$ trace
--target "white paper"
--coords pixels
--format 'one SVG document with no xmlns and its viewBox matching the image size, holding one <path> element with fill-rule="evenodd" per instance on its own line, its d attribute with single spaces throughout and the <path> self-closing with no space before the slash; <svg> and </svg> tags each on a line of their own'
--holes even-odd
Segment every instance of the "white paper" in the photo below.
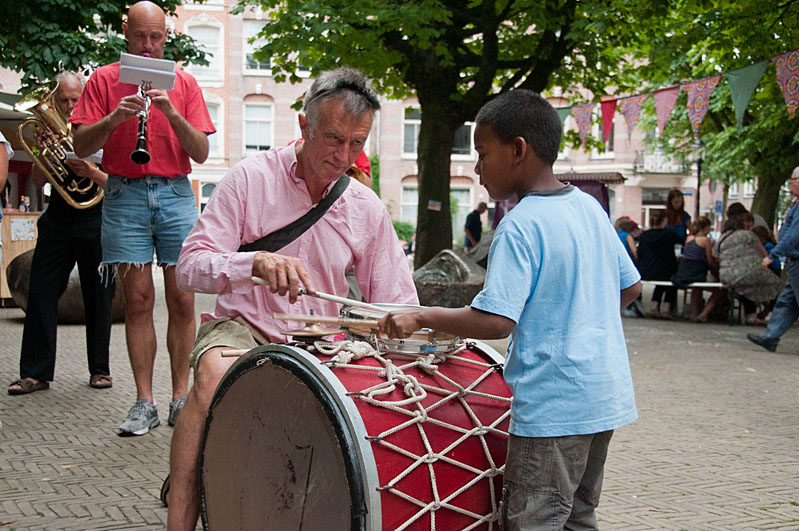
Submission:
<svg viewBox="0 0 799 531">
<path fill-rule="evenodd" d="M 102 162 L 103 151 L 102 149 L 86 157 L 82 158 L 78 157 L 72 152 L 67 152 L 66 158 L 70 160 L 81 160 L 98 164 Z"/>
<path fill-rule="evenodd" d="M 119 82 L 133 84 L 138 86 L 145 82 L 149 82 L 152 88 L 169 90 L 173 89 L 176 76 L 175 72 L 176 62 L 162 59 L 157 59 L 134 55 L 122 52 L 120 59 L 120 67 Z"/>
</svg>

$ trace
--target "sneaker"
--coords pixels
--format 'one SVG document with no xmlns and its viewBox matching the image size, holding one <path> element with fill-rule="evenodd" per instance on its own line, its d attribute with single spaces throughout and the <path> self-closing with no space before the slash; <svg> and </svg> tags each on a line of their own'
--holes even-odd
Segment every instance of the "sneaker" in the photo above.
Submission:
<svg viewBox="0 0 799 531">
<path fill-rule="evenodd" d="M 634 318 L 638 317 L 638 316 L 634 309 L 630 308 L 626 308 L 622 311 L 622 315 L 625 317 Z"/>
<path fill-rule="evenodd" d="M 175 426 L 180 413 L 186 401 L 187 396 L 182 396 L 175 400 L 170 403 L 170 410 L 168 418 L 168 426 Z"/>
<path fill-rule="evenodd" d="M 768 338 L 764 338 L 758 335 L 750 333 L 746 335 L 747 339 L 753 343 L 762 347 L 771 352 L 775 352 L 779 341 L 779 339 Z"/>
<path fill-rule="evenodd" d="M 128 418 L 119 428 L 119 436 L 138 436 L 146 434 L 152 428 L 158 427 L 160 423 L 157 408 L 155 404 L 150 404 L 146 398 L 140 398 L 129 411 Z"/>
</svg>

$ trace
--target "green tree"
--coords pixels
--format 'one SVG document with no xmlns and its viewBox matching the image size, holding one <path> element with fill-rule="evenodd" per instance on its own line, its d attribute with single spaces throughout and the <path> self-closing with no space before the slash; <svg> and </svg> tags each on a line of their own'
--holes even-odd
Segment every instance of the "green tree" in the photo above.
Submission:
<svg viewBox="0 0 799 531">
<path fill-rule="evenodd" d="M 634 50 L 646 58 L 646 63 L 625 73 L 627 84 L 660 87 L 740 68 L 799 47 L 799 3 L 790 0 L 780 3 L 747 0 L 727 1 L 684 0 L 655 25 L 643 25 L 640 29 L 645 45 Z M 775 76 L 775 67 L 770 63 L 747 109 L 742 130 L 738 131 L 727 80 L 724 76 L 710 99 L 710 110 L 700 129 L 699 136 L 706 146 L 703 168 L 703 182 L 712 177 L 727 184 L 756 179 L 759 183 L 751 209 L 773 224 L 779 201 L 779 192 L 796 163 L 799 152 L 799 120 L 790 118 Z M 693 141 L 683 93 L 659 141 L 666 151 L 685 156 L 691 148 Z M 654 109 L 650 108 L 648 126 L 654 130 Z"/>
<path fill-rule="evenodd" d="M 62 69 L 78 71 L 87 66 L 96 66 L 118 61 L 120 51 L 128 51 L 122 35 L 122 21 L 129 5 L 130 0 L 103 0 L 99 2 L 86 2 L 79 0 L 31 0 L 27 1 L 5 1 L 0 3 L 0 65 L 23 73 L 22 85 L 29 87 L 51 80 Z M 188 35 L 170 32 L 165 49 L 164 58 L 198 64 L 208 64 L 204 52 L 198 49 L 195 41 Z M 171 16 L 182 0 L 163 0 L 158 4 Z"/>
<path fill-rule="evenodd" d="M 259 36 L 267 42 L 259 52 L 262 58 L 270 58 L 276 81 L 300 79 L 296 73 L 299 63 L 312 64 L 312 73 L 340 65 L 352 65 L 367 72 L 386 96 L 400 98 L 414 94 L 420 101 L 421 119 L 418 143 L 419 195 L 416 266 L 423 265 L 439 251 L 452 245 L 449 197 L 451 152 L 456 131 L 478 111 L 494 94 L 522 87 L 540 92 L 555 85 L 567 88 L 582 86 L 600 96 L 628 57 L 622 55 L 622 44 L 636 41 L 635 23 L 638 16 L 653 17 L 669 8 L 667 1 L 611 0 L 500 0 L 422 0 L 411 2 L 400 0 L 240 0 L 233 12 L 241 12 L 255 4 L 268 13 L 267 22 Z M 428 201 L 441 202 L 438 210 L 427 209 Z"/>
</svg>

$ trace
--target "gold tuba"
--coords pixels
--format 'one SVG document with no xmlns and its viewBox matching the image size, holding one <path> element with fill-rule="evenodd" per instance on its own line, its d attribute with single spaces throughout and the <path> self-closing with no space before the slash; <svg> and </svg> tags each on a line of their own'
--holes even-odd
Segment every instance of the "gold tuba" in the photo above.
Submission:
<svg viewBox="0 0 799 531">
<path fill-rule="evenodd" d="M 68 153 L 73 151 L 71 125 L 54 103 L 57 86 L 52 91 L 47 86 L 36 89 L 18 101 L 15 109 L 21 112 L 30 111 L 37 117 L 25 120 L 18 128 L 18 136 L 25 150 L 55 189 L 71 207 L 78 209 L 85 209 L 96 205 L 103 197 L 103 188 L 90 179 L 76 176 L 70 172 L 64 162 Z M 43 137 L 44 149 L 39 151 L 34 136 L 37 128 L 52 133 Z"/>
</svg>

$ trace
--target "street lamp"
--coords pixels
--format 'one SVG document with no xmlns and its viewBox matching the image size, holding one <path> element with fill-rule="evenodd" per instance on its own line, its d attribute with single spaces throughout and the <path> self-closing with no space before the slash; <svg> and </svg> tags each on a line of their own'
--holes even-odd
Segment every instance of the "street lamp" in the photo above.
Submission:
<svg viewBox="0 0 799 531">
<path fill-rule="evenodd" d="M 694 219 L 698 219 L 700 211 L 700 192 L 702 173 L 702 166 L 704 158 L 704 143 L 698 139 L 691 145 L 691 151 L 689 157 L 689 161 L 691 165 L 696 164 L 697 172 L 697 179 L 695 203 L 695 212 Z"/>
</svg>

